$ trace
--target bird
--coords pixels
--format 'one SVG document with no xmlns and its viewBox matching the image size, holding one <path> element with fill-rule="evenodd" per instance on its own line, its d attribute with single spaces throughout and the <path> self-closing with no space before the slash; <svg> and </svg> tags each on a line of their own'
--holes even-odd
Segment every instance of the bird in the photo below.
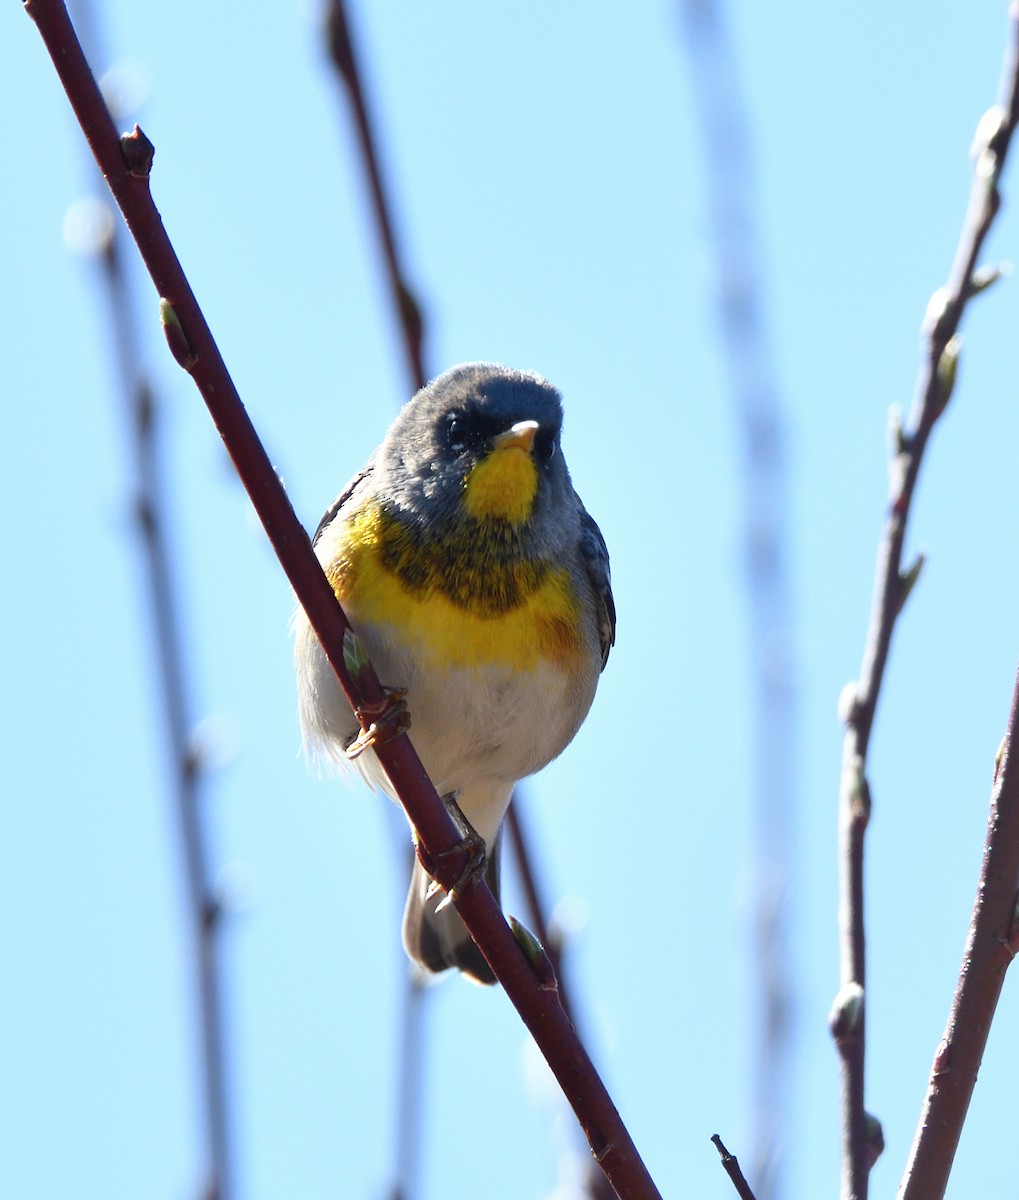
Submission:
<svg viewBox="0 0 1019 1200">
<path fill-rule="evenodd" d="M 314 550 L 338 600 L 385 686 L 403 697 L 409 714 L 409 738 L 438 792 L 485 844 L 484 875 L 499 900 L 499 833 L 515 786 L 557 757 L 573 739 L 588 713 L 615 637 L 616 617 L 606 542 L 573 487 L 561 447 L 563 409 L 560 393 L 540 375 L 489 363 L 467 363 L 449 369 L 419 390 L 397 415 L 377 449 L 324 515 L 313 538 Z M 353 765 L 370 785 L 393 796 L 392 788 L 372 748 L 358 742 L 359 726 L 302 608 L 293 616 L 299 717 L 306 754 Z M 494 973 L 461 920 L 416 857 L 403 919 L 403 944 L 410 959 L 431 974 L 454 968 L 476 983 L 495 983 Z"/>
</svg>

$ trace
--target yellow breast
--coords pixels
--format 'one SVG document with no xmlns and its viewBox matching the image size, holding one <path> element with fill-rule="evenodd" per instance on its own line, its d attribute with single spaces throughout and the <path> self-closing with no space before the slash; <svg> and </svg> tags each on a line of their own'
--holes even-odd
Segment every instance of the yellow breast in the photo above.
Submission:
<svg viewBox="0 0 1019 1200">
<path fill-rule="evenodd" d="M 481 520 L 462 535 L 440 542 L 428 541 L 416 530 L 375 506 L 368 506 L 341 529 L 326 570 L 338 598 L 352 610 L 353 618 L 391 627 L 396 635 L 419 648 L 422 655 L 436 665 L 468 666 L 499 665 L 529 671 L 548 661 L 565 667 L 581 653 L 580 606 L 568 572 L 557 564 L 524 560 L 510 553 L 512 532 L 504 521 Z"/>
</svg>

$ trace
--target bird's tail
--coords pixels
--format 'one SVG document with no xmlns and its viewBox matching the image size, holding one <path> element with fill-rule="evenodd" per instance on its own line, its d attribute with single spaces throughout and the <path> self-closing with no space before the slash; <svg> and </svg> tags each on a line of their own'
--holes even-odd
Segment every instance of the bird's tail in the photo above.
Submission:
<svg viewBox="0 0 1019 1200">
<path fill-rule="evenodd" d="M 445 898 L 442 892 L 425 899 L 432 880 L 415 858 L 403 923 L 403 943 L 409 957 L 429 972 L 437 973 L 455 967 L 476 983 L 491 984 L 496 982 L 495 975 L 451 903 L 436 913 L 436 906 Z M 501 839 L 501 830 L 487 854 L 484 876 L 498 903 L 500 898 L 499 883 L 499 854 Z"/>
</svg>

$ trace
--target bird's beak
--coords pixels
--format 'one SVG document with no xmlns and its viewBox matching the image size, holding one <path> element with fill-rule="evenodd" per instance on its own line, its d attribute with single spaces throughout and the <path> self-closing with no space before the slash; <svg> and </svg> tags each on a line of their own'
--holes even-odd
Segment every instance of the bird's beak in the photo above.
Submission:
<svg viewBox="0 0 1019 1200">
<path fill-rule="evenodd" d="M 539 428 L 538 422 L 531 420 L 524 420 L 516 423 L 508 429 L 492 438 L 492 445 L 493 451 L 502 450 L 510 448 L 519 448 L 528 453 L 531 452 L 535 436 Z"/>
</svg>

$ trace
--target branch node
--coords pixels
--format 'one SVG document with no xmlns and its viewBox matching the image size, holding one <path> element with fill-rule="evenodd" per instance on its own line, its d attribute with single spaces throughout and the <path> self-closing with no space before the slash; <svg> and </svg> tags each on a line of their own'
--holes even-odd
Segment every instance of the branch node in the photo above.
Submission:
<svg viewBox="0 0 1019 1200">
<path fill-rule="evenodd" d="M 743 1174 L 736 1157 L 728 1151 L 718 1134 L 713 1134 L 711 1140 L 719 1154 L 721 1163 L 741 1200 L 755 1200 L 754 1194 Z"/>
<path fill-rule="evenodd" d="M 911 440 L 904 430 L 903 421 L 903 414 L 901 405 L 894 403 L 889 406 L 887 422 L 887 435 L 893 460 L 902 457 L 911 448 Z"/>
<path fill-rule="evenodd" d="M 871 795 L 862 760 L 859 755 L 853 755 L 843 766 L 841 787 L 843 800 L 850 822 L 865 829 L 869 821 L 872 808 Z"/>
<path fill-rule="evenodd" d="M 1010 276 L 1014 268 L 1012 263 L 1006 259 L 996 265 L 985 265 L 974 270 L 970 277 L 969 286 L 969 296 L 976 296 L 993 285 L 1001 279 Z"/>
<path fill-rule="evenodd" d="M 150 176 L 155 150 L 154 145 L 136 123 L 132 131 L 121 135 L 120 145 L 124 160 L 130 174 L 135 177 L 147 180 Z"/>
<path fill-rule="evenodd" d="M 858 981 L 852 980 L 842 986 L 836 995 L 829 1013 L 828 1022 L 831 1033 L 836 1042 L 840 1043 L 858 1032 L 861 1027 L 865 1008 L 865 991 Z"/>
<path fill-rule="evenodd" d="M 926 307 L 921 329 L 926 338 L 933 343 L 940 341 L 947 342 L 950 332 L 958 326 L 959 302 L 947 285 L 942 285 L 933 292 Z"/>
<path fill-rule="evenodd" d="M 852 680 L 845 684 L 839 695 L 837 707 L 838 718 L 843 725 L 849 727 L 855 724 L 861 706 L 858 688 L 858 681 Z"/>
<path fill-rule="evenodd" d="M 899 579 L 900 587 L 897 612 L 901 612 L 908 598 L 919 579 L 925 565 L 926 559 L 924 552 L 920 552 L 906 571 L 900 573 Z"/>
<path fill-rule="evenodd" d="M 330 54 L 338 70 L 345 78 L 349 78 L 353 69 L 353 57 L 350 36 L 343 5 L 332 0 L 328 5 L 326 17 L 326 35 Z"/>
<path fill-rule="evenodd" d="M 992 783 L 997 783 L 998 777 L 1006 756 L 1009 744 L 1009 738 L 1007 733 L 1001 740 L 995 755 Z"/>
<path fill-rule="evenodd" d="M 1013 905 L 1006 938 L 1003 943 L 1011 961 L 1019 951 L 1019 893 L 1017 893 Z"/>
<path fill-rule="evenodd" d="M 865 1136 L 869 1169 L 873 1167 L 885 1149 L 885 1142 L 882 1125 L 879 1119 L 867 1111 L 864 1115 L 865 1123 Z"/>
<path fill-rule="evenodd" d="M 958 362 L 962 345 L 962 336 L 957 333 L 950 337 L 939 357 L 936 372 L 936 388 L 933 404 L 932 420 L 937 420 L 945 411 L 955 386 Z"/>
<path fill-rule="evenodd" d="M 558 993 L 558 982 L 551 958 L 536 936 L 511 914 L 507 919 L 511 929 L 542 989 Z"/>
<path fill-rule="evenodd" d="M 592 1154 L 596 1161 L 600 1164 L 604 1163 L 605 1159 L 617 1148 L 616 1144 L 610 1141 L 605 1141 L 600 1132 L 589 1130 L 589 1139 L 592 1144 Z M 598 1143 L 598 1148 L 593 1147 L 596 1139 Z"/>
<path fill-rule="evenodd" d="M 224 909 L 219 897 L 208 893 L 204 898 L 202 903 L 200 917 L 202 929 L 207 932 L 213 931 L 217 926 L 223 914 Z"/>
<path fill-rule="evenodd" d="M 1007 146 L 1010 133 L 1009 116 L 1001 104 L 995 104 L 990 107 L 979 120 L 970 151 L 970 156 L 975 175 L 986 183 L 989 188 L 996 188 L 1003 158 L 1003 153 Z"/>
<path fill-rule="evenodd" d="M 952 1047 L 950 1041 L 944 1037 L 939 1044 L 932 1067 L 932 1078 L 938 1079 L 952 1071 Z"/>
<path fill-rule="evenodd" d="M 177 314 L 172 304 L 168 299 L 161 297 L 159 303 L 160 319 L 169 349 L 179 366 L 190 373 L 198 361 L 198 357 L 192 348 Z"/>
</svg>

